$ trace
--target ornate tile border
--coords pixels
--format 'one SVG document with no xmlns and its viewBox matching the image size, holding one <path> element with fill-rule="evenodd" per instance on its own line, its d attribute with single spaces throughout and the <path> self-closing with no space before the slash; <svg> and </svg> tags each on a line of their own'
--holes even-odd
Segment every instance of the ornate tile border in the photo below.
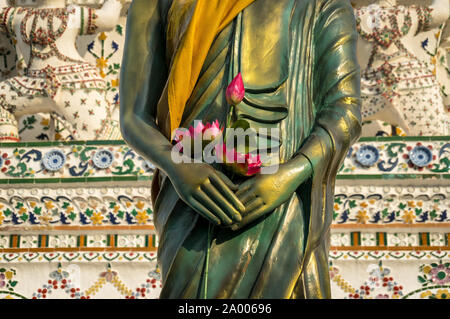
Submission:
<svg viewBox="0 0 450 319">
<path fill-rule="evenodd" d="M 154 167 L 137 154 L 122 141 L 75 141 L 71 142 L 39 142 L 17 143 L 0 143 L 0 184 L 22 183 L 52 183 L 65 182 L 69 183 L 90 182 L 105 182 L 129 180 L 150 180 Z"/>
<path fill-rule="evenodd" d="M 39 230 L 102 229 L 106 227 L 127 227 L 152 229 L 153 215 L 150 197 L 150 185 L 139 187 L 78 187 L 56 188 L 44 188 L 36 186 L 31 188 L 16 188 L 0 189 L 0 231 L 29 231 L 35 229 Z"/>
<path fill-rule="evenodd" d="M 0 188 L 0 231 L 27 231 L 35 229 L 68 230 L 78 226 L 84 229 L 99 229 L 107 227 L 125 227 L 130 226 L 136 229 L 142 227 L 152 226 L 153 218 L 150 196 L 150 184 L 146 183 L 141 186 L 127 187 L 114 187 L 96 184 L 88 184 L 88 187 L 64 184 L 65 187 L 52 188 L 35 185 L 28 187 L 9 187 L 5 189 Z M 392 228 L 403 227 L 448 227 L 450 222 L 448 211 L 450 204 L 450 186 L 407 186 L 349 186 L 337 185 L 335 192 L 333 223 L 333 228 L 374 228 L 387 227 Z"/>
<path fill-rule="evenodd" d="M 353 232 L 337 232 L 333 231 L 331 234 L 331 250 L 353 250 L 368 251 L 391 250 L 396 250 L 400 251 L 409 250 L 442 250 L 446 251 L 450 250 L 450 233 L 428 232 L 419 232 L 415 233 L 407 232 L 397 232 L 393 233 L 383 232 L 361 232 L 357 231 Z"/>
<path fill-rule="evenodd" d="M 366 260 L 370 261 L 381 260 L 413 260 L 450 259 L 450 251 L 434 250 L 422 250 L 400 251 L 393 251 L 379 250 L 371 251 L 343 250 L 331 249 L 329 253 L 329 257 L 330 261 L 346 261 L 353 262 L 356 260 Z"/>
<path fill-rule="evenodd" d="M 60 262 L 64 263 L 69 262 L 84 263 L 101 262 L 127 263 L 132 262 L 147 263 L 156 261 L 156 251 L 147 251 L 143 250 L 129 251 L 96 251 L 88 250 L 86 251 L 78 251 L 66 252 L 62 251 L 44 252 L 20 252 L 12 253 L 14 252 L 0 253 L 0 264 L 4 265 L 14 263 L 39 263 Z"/>
<path fill-rule="evenodd" d="M 447 178 L 450 171 L 450 137 L 405 137 L 399 138 L 391 137 L 389 138 L 361 138 L 359 142 L 353 145 L 350 149 L 344 163 L 339 171 L 339 179 L 351 178 L 356 179 L 379 178 L 374 175 L 386 175 L 396 178 L 420 178 L 443 177 Z"/>
<path fill-rule="evenodd" d="M 0 144 L 0 183 L 6 184 L 17 183 L 51 183 L 68 182 L 68 183 L 130 180 L 150 180 L 154 167 L 139 156 L 122 141 L 74 141 L 72 142 L 50 142 L 4 143 Z M 439 137 L 405 138 L 388 138 L 362 139 L 351 148 L 338 175 L 338 179 L 384 179 L 427 178 L 450 179 L 450 137 Z"/>
<path fill-rule="evenodd" d="M 425 187 L 418 182 L 415 186 L 410 186 L 406 187 L 398 186 L 344 186 L 340 185 L 336 186 L 334 204 L 333 223 L 335 228 L 345 228 L 352 227 L 356 228 L 385 227 L 448 227 L 450 220 L 448 213 L 450 205 L 450 186 L 435 186 Z"/>
<path fill-rule="evenodd" d="M 105 234 L 91 233 L 89 234 L 76 235 L 64 234 L 46 234 L 32 235 L 28 234 L 20 235 L 16 234 L 8 235 L 0 235 L 0 253 L 42 252 L 49 252 L 64 251 L 68 252 L 87 251 L 156 251 L 158 244 L 156 234 Z"/>
</svg>

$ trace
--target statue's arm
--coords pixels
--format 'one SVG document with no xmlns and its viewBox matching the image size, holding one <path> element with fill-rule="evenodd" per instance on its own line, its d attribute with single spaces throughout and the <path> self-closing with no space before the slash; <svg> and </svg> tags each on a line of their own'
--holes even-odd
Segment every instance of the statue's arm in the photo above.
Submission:
<svg viewBox="0 0 450 319">
<path fill-rule="evenodd" d="M 335 174 L 339 166 L 347 153 L 349 146 L 359 137 L 361 130 L 360 97 L 360 71 L 356 55 L 356 46 L 357 36 L 352 8 L 348 0 L 325 0 L 317 2 L 322 3 L 321 13 L 315 24 L 314 33 L 314 69 L 313 73 L 314 101 L 317 112 L 313 129 L 310 135 L 300 149 L 299 152 L 308 158 L 313 168 L 313 172 L 328 168 L 328 174 Z"/>
<path fill-rule="evenodd" d="M 157 166 L 165 171 L 169 169 L 167 161 L 163 158 L 170 158 L 171 145 L 159 130 L 156 124 L 156 107 L 167 80 L 168 74 L 165 58 L 165 45 L 163 32 L 161 24 L 159 1 L 134 0 L 129 9 L 127 23 L 125 48 L 123 56 L 120 83 L 120 115 L 122 136 L 134 149 Z"/>
<path fill-rule="evenodd" d="M 157 105 L 167 81 L 168 73 L 165 57 L 165 47 L 164 34 L 161 22 L 159 1 L 134 0 L 129 10 L 127 24 L 125 49 L 123 58 L 120 85 L 120 115 L 122 135 L 125 140 L 136 151 L 168 176 L 181 199 L 202 216 L 216 224 L 229 225 L 232 221 L 241 219 L 240 213 L 244 208 L 233 192 L 236 187 L 228 178 L 207 164 L 183 163 L 176 163 L 172 158 L 172 145 L 160 131 L 156 123 L 156 115 Z"/>
</svg>

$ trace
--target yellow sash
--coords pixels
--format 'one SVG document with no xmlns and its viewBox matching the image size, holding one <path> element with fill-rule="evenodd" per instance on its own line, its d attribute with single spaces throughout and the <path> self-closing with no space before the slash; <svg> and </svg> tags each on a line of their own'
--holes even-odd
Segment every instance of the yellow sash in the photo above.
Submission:
<svg viewBox="0 0 450 319">
<path fill-rule="evenodd" d="M 185 105 L 193 90 L 209 50 L 216 36 L 224 28 L 245 8 L 256 0 L 198 0 L 188 27 L 182 41 L 176 53 L 169 76 L 167 91 L 170 120 L 170 133 L 180 125 Z"/>
</svg>

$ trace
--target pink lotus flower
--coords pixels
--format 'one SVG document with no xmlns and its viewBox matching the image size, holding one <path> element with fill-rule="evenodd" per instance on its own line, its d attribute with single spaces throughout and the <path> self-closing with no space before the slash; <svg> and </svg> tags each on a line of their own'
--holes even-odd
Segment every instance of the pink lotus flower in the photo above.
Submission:
<svg viewBox="0 0 450 319">
<path fill-rule="evenodd" d="M 174 139 L 176 143 L 181 142 L 185 138 L 197 139 L 200 138 L 203 140 L 211 141 L 218 137 L 222 133 L 223 129 L 221 129 L 217 118 L 213 123 L 208 123 L 207 122 L 205 126 L 201 121 L 196 121 L 195 126 L 190 126 L 188 129 L 182 128 L 176 130 Z"/>
<path fill-rule="evenodd" d="M 195 127 L 191 126 L 189 128 L 190 137 L 195 139 L 200 137 L 202 134 L 205 128 L 205 127 L 201 121 L 199 121 L 193 125 L 195 125 Z"/>
<path fill-rule="evenodd" d="M 226 167 L 234 172 L 243 176 L 251 176 L 256 174 L 260 172 L 262 163 L 259 155 L 255 156 L 249 153 L 244 154 L 237 152 L 235 148 L 231 149 L 227 148 L 225 144 L 221 143 L 215 147 L 216 155 L 219 161 L 223 163 Z"/>
<path fill-rule="evenodd" d="M 190 145 L 190 152 L 195 152 L 196 155 L 200 156 L 202 153 L 206 145 L 220 136 L 224 128 L 221 129 L 218 120 L 213 121 L 215 122 L 203 124 L 201 121 L 195 121 L 195 126 L 190 126 L 188 129 L 184 128 L 178 128 L 175 132 L 174 140 L 176 144 L 174 149 L 179 152 L 183 152 L 185 148 L 188 149 Z M 195 142 L 199 140 L 199 144 Z M 194 154 L 190 154 L 191 157 Z"/>
<path fill-rule="evenodd" d="M 240 103 L 243 99 L 245 94 L 245 90 L 241 73 L 238 73 L 238 74 L 231 82 L 228 86 L 226 90 L 226 99 L 229 104 L 234 106 Z"/>
<path fill-rule="evenodd" d="M 217 119 L 214 122 L 206 124 L 203 131 L 202 132 L 204 141 L 205 139 L 209 140 L 213 140 L 219 136 L 222 132 L 224 130 L 220 128 L 220 125 Z"/>
</svg>

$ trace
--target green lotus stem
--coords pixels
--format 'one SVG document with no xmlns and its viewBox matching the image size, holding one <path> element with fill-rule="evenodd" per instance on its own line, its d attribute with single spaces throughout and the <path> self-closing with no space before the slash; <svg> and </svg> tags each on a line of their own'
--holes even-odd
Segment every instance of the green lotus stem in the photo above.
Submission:
<svg viewBox="0 0 450 319">
<path fill-rule="evenodd" d="M 230 111 L 227 116 L 226 126 L 224 130 L 224 141 L 226 141 L 227 132 L 226 132 L 228 127 L 229 128 L 231 124 L 232 117 L 234 110 L 234 105 L 230 105 Z"/>
<path fill-rule="evenodd" d="M 202 299 L 207 299 L 207 292 L 208 272 L 209 259 L 210 253 L 210 249 L 212 242 L 212 234 L 214 229 L 214 225 L 213 224 L 209 222 L 208 225 L 208 234 L 206 250 L 205 262 L 204 271 L 203 281 L 202 294 Z"/>
</svg>

